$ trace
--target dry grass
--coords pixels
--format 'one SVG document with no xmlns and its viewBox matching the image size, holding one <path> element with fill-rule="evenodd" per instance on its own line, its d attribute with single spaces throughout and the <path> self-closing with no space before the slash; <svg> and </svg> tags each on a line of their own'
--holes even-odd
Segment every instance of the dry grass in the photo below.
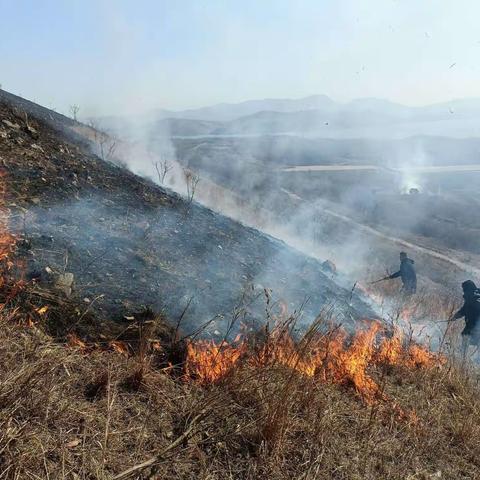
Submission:
<svg viewBox="0 0 480 480">
<path fill-rule="evenodd" d="M 449 366 L 424 370 L 408 370 L 402 367 L 371 372 L 386 394 L 404 409 L 414 410 L 419 420 L 415 423 L 400 420 L 390 402 L 378 402 L 370 406 L 362 402 L 348 385 L 336 386 L 303 376 L 277 364 L 270 364 L 260 369 L 244 361 L 219 383 L 204 387 L 158 369 L 158 352 L 141 353 L 128 358 L 112 352 L 94 350 L 87 354 L 56 342 L 40 328 L 18 325 L 18 313 L 3 309 L 0 325 L 0 479 L 109 479 L 138 464 L 153 459 L 147 467 L 134 471 L 128 478 L 273 479 L 430 479 L 480 479 L 480 404 L 474 372 L 464 373 Z"/>
</svg>

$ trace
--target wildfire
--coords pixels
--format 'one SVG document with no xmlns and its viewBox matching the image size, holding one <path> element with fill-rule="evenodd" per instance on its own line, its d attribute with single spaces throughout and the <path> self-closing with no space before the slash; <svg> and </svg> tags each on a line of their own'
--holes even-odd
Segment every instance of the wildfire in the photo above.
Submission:
<svg viewBox="0 0 480 480">
<path fill-rule="evenodd" d="M 237 346 L 227 344 L 225 341 L 218 345 L 211 341 L 199 341 L 195 343 L 192 342 L 187 345 L 187 356 L 188 360 L 185 365 L 186 375 L 197 378 L 202 383 L 212 383 L 225 376 L 246 350 L 246 344 L 243 342 Z"/>
<path fill-rule="evenodd" d="M 289 334 L 281 329 L 274 331 L 259 349 L 251 347 L 245 339 L 231 344 L 224 342 L 217 344 L 211 340 L 188 343 L 185 370 L 186 377 L 203 384 L 210 384 L 220 381 L 237 366 L 244 364 L 254 368 L 262 368 L 268 366 L 283 366 L 319 381 L 351 386 L 368 405 L 377 400 L 386 398 L 371 374 L 375 367 L 389 365 L 407 368 L 430 368 L 443 362 L 442 358 L 429 351 L 423 346 L 407 342 L 399 329 L 388 335 L 380 322 L 369 322 L 356 332 L 352 339 L 341 329 L 306 340 L 295 342 Z"/>
<path fill-rule="evenodd" d="M 15 285 L 11 285 L 9 272 L 15 264 L 12 261 L 12 255 L 15 249 L 17 238 L 9 232 L 9 228 L 10 212 L 6 205 L 6 172 L 0 169 L 0 289 L 4 289 L 9 283 L 12 288 L 6 289 L 3 303 L 0 304 L 0 309 L 3 309 L 10 299 L 14 297 L 17 292 L 22 286 L 24 282 L 18 281 Z"/>
<path fill-rule="evenodd" d="M 46 305 L 36 309 L 34 310 L 40 315 L 44 315 L 48 312 L 49 306 Z"/>
<path fill-rule="evenodd" d="M 125 356 L 129 356 L 130 354 L 128 346 L 125 342 L 116 340 L 110 341 L 104 344 L 102 344 L 95 342 L 88 343 L 81 339 L 74 333 L 67 335 L 67 341 L 66 345 L 70 348 L 78 350 L 82 353 L 86 354 L 91 353 L 95 351 L 111 351 Z"/>
<path fill-rule="evenodd" d="M 197 341 L 188 343 L 184 368 L 186 377 L 205 385 L 220 381 L 240 365 L 246 365 L 250 368 L 285 368 L 311 378 L 319 382 L 326 382 L 353 387 L 358 395 L 368 404 L 387 398 L 374 378 L 375 368 L 382 365 L 392 365 L 407 368 L 429 368 L 442 363 L 441 357 L 429 351 L 423 346 L 407 342 L 400 330 L 396 329 L 388 334 L 379 322 L 366 323 L 351 337 L 343 330 L 337 329 L 325 334 L 307 335 L 299 341 L 294 341 L 285 325 L 273 329 L 259 345 L 248 341 L 247 337 L 241 337 L 232 342 Z M 0 286 L 6 285 L 7 273 L 13 266 L 12 257 L 17 238 L 9 232 L 8 226 L 10 213 L 5 204 L 6 188 L 5 173 L 0 172 Z M 67 345 L 87 354 L 96 350 L 111 351 L 128 356 L 130 352 L 127 344 L 121 341 L 111 341 L 105 344 L 87 343 L 73 333 L 67 337 Z M 46 305 L 35 309 L 37 315 L 44 316 L 50 308 Z M 280 318 L 287 317 L 287 305 L 280 304 Z M 402 312 L 401 318 L 405 320 L 410 318 L 412 313 L 409 308 Z M 152 350 L 163 350 L 158 342 L 153 342 Z M 364 289 L 371 297 L 372 293 Z M 396 411 L 402 412 L 395 406 Z"/>
<path fill-rule="evenodd" d="M 76 334 L 69 334 L 67 337 L 67 344 L 69 347 L 78 349 L 82 351 L 82 352 L 86 352 L 90 350 L 89 349 L 86 343 L 79 338 Z"/>
</svg>

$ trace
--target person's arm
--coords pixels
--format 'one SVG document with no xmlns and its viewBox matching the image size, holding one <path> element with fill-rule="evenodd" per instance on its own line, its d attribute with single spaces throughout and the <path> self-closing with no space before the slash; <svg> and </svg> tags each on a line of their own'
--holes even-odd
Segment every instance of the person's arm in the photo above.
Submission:
<svg viewBox="0 0 480 480">
<path fill-rule="evenodd" d="M 456 320 L 464 317 L 465 315 L 465 304 L 462 308 L 457 311 L 452 318 L 454 320 Z"/>
<path fill-rule="evenodd" d="M 400 270 L 396 272 L 389 276 L 388 278 L 391 279 L 397 278 L 401 276 L 401 272 Z"/>
</svg>

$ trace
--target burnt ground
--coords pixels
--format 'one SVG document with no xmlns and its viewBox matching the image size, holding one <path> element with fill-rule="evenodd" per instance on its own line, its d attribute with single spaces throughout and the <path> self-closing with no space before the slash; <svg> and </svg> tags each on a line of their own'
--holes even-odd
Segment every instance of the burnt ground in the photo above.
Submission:
<svg viewBox="0 0 480 480">
<path fill-rule="evenodd" d="M 172 324 L 182 317 L 182 328 L 190 332 L 214 317 L 207 331 L 224 333 L 232 316 L 248 323 L 265 319 L 265 308 L 276 311 L 275 301 L 283 300 L 291 311 L 302 310 L 304 320 L 310 320 L 327 309 L 338 323 L 349 324 L 355 319 L 374 315 L 362 299 L 337 285 L 323 272 L 319 262 L 292 249 L 281 242 L 212 211 L 194 202 L 190 204 L 177 195 L 116 165 L 102 160 L 92 154 L 89 142 L 70 130 L 75 124 L 72 120 L 0 91 L 0 163 L 7 174 L 7 203 L 12 213 L 12 228 L 22 236 L 18 253 L 28 259 L 27 275 L 42 284 L 49 284 L 63 272 L 74 273 L 73 295 L 82 301 L 86 308 L 108 318 L 131 321 L 144 305 L 158 312 L 162 311 Z M 272 299 L 264 294 L 264 288 L 273 289 Z"/>
</svg>

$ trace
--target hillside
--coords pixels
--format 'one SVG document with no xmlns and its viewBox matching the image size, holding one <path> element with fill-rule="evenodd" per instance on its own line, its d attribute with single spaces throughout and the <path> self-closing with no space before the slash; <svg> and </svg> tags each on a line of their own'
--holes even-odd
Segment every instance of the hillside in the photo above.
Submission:
<svg viewBox="0 0 480 480">
<path fill-rule="evenodd" d="M 309 323 L 326 307 L 334 312 L 340 322 L 352 325 L 355 319 L 375 316 L 365 302 L 337 285 L 323 271 L 319 261 L 305 256 L 274 239 L 176 195 L 111 163 L 103 161 L 91 153 L 92 144 L 70 129 L 72 122 L 33 105 L 5 96 L 0 108 L 0 156 L 7 175 L 8 197 L 16 223 L 14 227 L 25 239 L 25 253 L 28 259 L 28 275 L 49 283 L 46 267 L 53 271 L 74 273 L 74 294 L 92 303 L 92 310 L 120 320 L 131 317 L 144 305 L 158 312 L 162 311 L 172 324 L 182 318 L 182 328 L 190 332 L 209 322 L 208 332 L 224 333 L 233 316 L 241 315 L 243 322 L 255 324 L 264 318 L 266 293 L 292 311 L 302 310 L 303 320 Z"/>
</svg>

